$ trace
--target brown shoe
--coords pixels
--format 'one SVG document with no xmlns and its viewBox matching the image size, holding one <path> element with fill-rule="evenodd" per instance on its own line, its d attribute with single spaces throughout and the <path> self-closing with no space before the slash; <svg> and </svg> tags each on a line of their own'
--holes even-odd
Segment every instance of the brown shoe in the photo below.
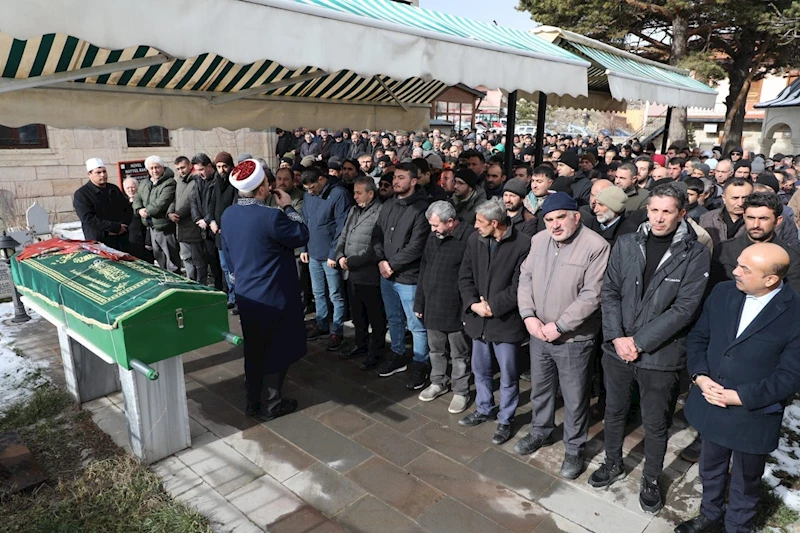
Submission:
<svg viewBox="0 0 800 533">
<path fill-rule="evenodd" d="M 341 346 L 343 342 L 343 335 L 331 334 L 328 344 L 326 346 L 326 350 L 332 352 L 338 351 Z"/>
</svg>

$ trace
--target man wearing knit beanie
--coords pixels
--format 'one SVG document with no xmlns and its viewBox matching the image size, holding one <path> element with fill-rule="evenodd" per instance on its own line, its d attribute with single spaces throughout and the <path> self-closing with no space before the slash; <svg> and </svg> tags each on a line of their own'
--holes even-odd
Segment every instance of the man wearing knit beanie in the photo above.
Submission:
<svg viewBox="0 0 800 533">
<path fill-rule="evenodd" d="M 556 398 L 559 385 L 564 402 L 563 438 L 565 454 L 559 475 L 567 479 L 576 479 L 584 470 L 584 450 L 588 436 L 589 418 L 589 383 L 590 365 L 597 333 L 600 329 L 600 293 L 611 247 L 604 239 L 581 224 L 576 202 L 565 193 L 557 192 L 547 197 L 539 211 L 546 225 L 546 231 L 539 232 L 531 240 L 531 250 L 521 266 L 517 293 L 519 311 L 530 337 L 531 385 L 532 418 L 530 432 L 515 445 L 515 453 L 528 455 L 551 443 L 555 426 Z"/>
<path fill-rule="evenodd" d="M 484 189 L 477 186 L 478 180 L 478 176 L 474 171 L 468 168 L 462 168 L 455 172 L 455 188 L 454 193 L 450 200 L 455 207 L 458 218 L 470 225 L 474 225 L 476 216 L 476 211 L 479 206 L 488 201 Z"/>
<path fill-rule="evenodd" d="M 590 191 L 592 185 L 586 174 L 580 169 L 579 164 L 578 157 L 575 152 L 565 151 L 561 155 L 557 161 L 557 165 L 556 169 L 559 177 L 554 184 L 554 189 L 564 185 L 568 186 L 572 196 L 579 205 L 588 205 L 589 201 Z"/>
<path fill-rule="evenodd" d="M 519 178 L 515 178 L 506 182 L 503 191 L 502 199 L 512 226 L 517 231 L 532 237 L 535 233 L 536 225 L 536 220 L 532 217 L 527 221 L 525 216 L 524 199 L 528 192 L 528 187 L 525 181 Z"/>
</svg>

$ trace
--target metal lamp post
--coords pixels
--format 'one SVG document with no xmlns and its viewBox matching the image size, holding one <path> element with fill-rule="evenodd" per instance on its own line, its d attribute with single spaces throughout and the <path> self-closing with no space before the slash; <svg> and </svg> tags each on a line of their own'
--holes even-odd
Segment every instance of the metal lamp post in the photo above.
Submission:
<svg viewBox="0 0 800 533">
<path fill-rule="evenodd" d="M 4 230 L 0 236 L 0 256 L 5 262 L 9 270 L 10 277 L 10 266 L 11 258 L 19 244 L 14 238 L 8 235 Z M 20 299 L 20 296 L 12 279 L 12 299 L 14 306 L 14 318 L 10 321 L 13 323 L 23 323 L 32 319 L 27 313 Z"/>
</svg>

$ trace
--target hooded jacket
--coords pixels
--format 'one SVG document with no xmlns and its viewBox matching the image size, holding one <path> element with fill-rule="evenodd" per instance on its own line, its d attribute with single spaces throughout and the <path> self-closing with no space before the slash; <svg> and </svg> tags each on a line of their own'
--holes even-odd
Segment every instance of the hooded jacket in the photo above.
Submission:
<svg viewBox="0 0 800 533">
<path fill-rule="evenodd" d="M 214 176 L 213 193 L 210 199 L 209 205 L 212 221 L 216 222 L 220 229 L 222 228 L 222 216 L 225 210 L 236 202 L 238 195 L 238 191 L 230 183 L 228 178 L 223 179 L 217 172 Z M 216 245 L 218 249 L 222 248 L 221 234 L 217 233 L 215 236 Z"/>
<path fill-rule="evenodd" d="M 620 236 L 611 253 L 602 288 L 601 306 L 603 319 L 603 350 L 606 356 L 619 357 L 611 341 L 621 337 L 632 337 L 639 350 L 639 357 L 632 363 L 646 369 L 665 371 L 676 371 L 682 369 L 686 362 L 685 340 L 689 330 L 698 315 L 709 275 L 710 255 L 708 248 L 698 242 L 695 232 L 685 221 L 681 221 L 668 250 L 662 258 L 648 286 L 642 286 L 646 263 L 645 248 L 650 232 L 650 222 L 642 223 L 636 233 Z"/>
<path fill-rule="evenodd" d="M 373 232 L 372 242 L 379 262 L 387 260 L 394 273 L 390 280 L 409 285 L 417 285 L 422 254 L 430 231 L 430 226 L 425 216 L 429 204 L 426 193 L 421 187 L 417 187 L 414 193 L 405 198 L 392 197 L 385 202 Z"/>
</svg>

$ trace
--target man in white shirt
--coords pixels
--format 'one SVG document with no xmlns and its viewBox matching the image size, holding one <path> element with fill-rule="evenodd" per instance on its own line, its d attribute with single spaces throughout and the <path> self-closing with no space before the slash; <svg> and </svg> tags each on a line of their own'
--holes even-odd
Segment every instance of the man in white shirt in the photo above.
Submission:
<svg viewBox="0 0 800 533">
<path fill-rule="evenodd" d="M 687 340 L 688 369 L 694 383 L 684 410 L 687 419 L 703 437 L 700 459 L 700 478 L 704 487 L 700 515 L 677 526 L 676 533 L 697 533 L 724 526 L 727 532 L 750 532 L 760 496 L 760 486 L 767 456 L 778 446 L 785 403 L 800 389 L 800 329 L 796 321 L 800 313 L 800 297 L 784 281 L 791 259 L 784 249 L 773 243 L 756 243 L 744 249 L 739 256 L 733 274 L 735 281 L 725 281 L 715 286 Z"/>
</svg>

